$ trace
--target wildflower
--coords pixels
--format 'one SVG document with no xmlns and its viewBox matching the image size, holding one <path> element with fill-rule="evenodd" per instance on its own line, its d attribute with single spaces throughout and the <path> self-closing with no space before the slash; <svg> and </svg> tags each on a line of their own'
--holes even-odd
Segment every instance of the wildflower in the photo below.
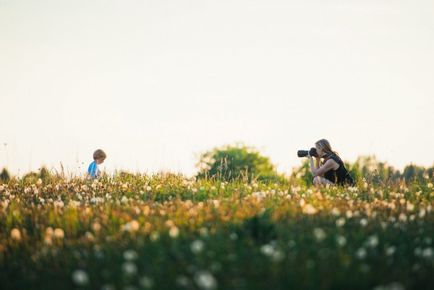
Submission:
<svg viewBox="0 0 434 290">
<path fill-rule="evenodd" d="M 84 235 L 85 239 L 90 242 L 94 241 L 94 236 L 91 232 L 87 231 L 86 231 Z"/>
<path fill-rule="evenodd" d="M 262 254 L 264 254 L 266 256 L 271 256 L 273 254 L 274 250 L 273 246 L 271 245 L 267 244 L 262 246 L 261 246 L 260 250 Z"/>
<path fill-rule="evenodd" d="M 54 231 L 54 237 L 58 239 L 63 239 L 65 234 L 64 233 L 63 229 L 60 228 L 56 228 Z"/>
<path fill-rule="evenodd" d="M 203 227 L 199 229 L 200 236 L 203 237 L 207 237 L 209 234 L 209 232 L 207 228 L 205 227 Z"/>
<path fill-rule="evenodd" d="M 360 225 L 364 227 L 368 224 L 368 222 L 366 218 L 362 218 L 360 221 Z"/>
<path fill-rule="evenodd" d="M 54 201 L 54 207 L 59 208 L 63 208 L 64 206 L 64 204 L 62 200 L 61 200 Z"/>
<path fill-rule="evenodd" d="M 202 289 L 207 290 L 216 289 L 217 287 L 217 282 L 213 275 L 210 272 L 206 271 L 200 271 L 195 274 L 194 279 L 198 287 Z"/>
<path fill-rule="evenodd" d="M 102 286 L 101 290 L 116 290 L 115 286 L 114 286 L 110 284 L 106 284 Z"/>
<path fill-rule="evenodd" d="M 367 253 L 366 249 L 362 247 L 363 248 L 359 248 L 356 252 L 356 257 L 360 259 L 364 259 L 366 257 Z"/>
<path fill-rule="evenodd" d="M 335 208 L 333 208 L 331 212 L 333 214 L 331 215 L 338 216 L 340 215 L 340 213 L 339 209 Z"/>
<path fill-rule="evenodd" d="M 82 270 L 75 270 L 72 274 L 72 279 L 74 283 L 78 286 L 83 286 L 89 283 L 89 278 L 86 272 Z"/>
<path fill-rule="evenodd" d="M 397 282 L 395 282 L 385 285 L 380 285 L 373 288 L 373 290 L 405 290 L 404 286 L 401 284 Z"/>
<path fill-rule="evenodd" d="M 336 243 L 337 241 L 338 246 L 342 247 L 345 246 L 347 241 L 345 237 L 340 235 L 339 234 L 336 238 Z"/>
<path fill-rule="evenodd" d="M 178 227 L 174 226 L 172 226 L 169 231 L 169 233 L 170 237 L 174 238 L 178 237 L 179 233 L 179 231 Z"/>
<path fill-rule="evenodd" d="M 320 242 L 326 238 L 326 234 L 324 230 L 320 228 L 315 228 L 313 231 L 314 236 L 317 241 Z"/>
<path fill-rule="evenodd" d="M 377 236 L 375 235 L 373 235 L 369 237 L 366 243 L 368 246 L 373 248 L 377 246 L 379 242 L 379 240 Z"/>
<path fill-rule="evenodd" d="M 204 242 L 201 240 L 194 240 L 190 246 L 191 251 L 195 254 L 198 254 L 202 252 L 204 248 Z"/>
<path fill-rule="evenodd" d="M 122 270 L 124 273 L 125 274 L 129 276 L 135 275 L 137 272 L 137 267 L 134 263 L 127 261 L 129 262 L 124 262 L 122 265 Z"/>
<path fill-rule="evenodd" d="M 132 250 L 128 250 L 123 253 L 123 256 L 126 261 L 132 261 L 137 259 L 138 255 L 136 251 Z"/>
<path fill-rule="evenodd" d="M 21 236 L 21 232 L 16 228 L 14 228 L 12 229 L 10 234 L 12 239 L 16 241 L 20 241 L 22 237 Z"/>
<path fill-rule="evenodd" d="M 133 220 L 129 222 L 122 226 L 122 230 L 124 231 L 133 232 L 139 231 L 138 230 L 140 226 L 139 222 L 135 221 L 137 220 Z"/>
<path fill-rule="evenodd" d="M 406 211 L 412 212 L 415 208 L 415 206 L 411 203 L 407 203 L 406 209 L 408 210 Z"/>
<path fill-rule="evenodd" d="M 281 250 L 277 249 L 275 249 L 271 256 L 272 261 L 277 262 L 279 262 L 283 260 L 285 256 L 283 252 Z"/>
<path fill-rule="evenodd" d="M 306 204 L 303 208 L 303 213 L 310 215 L 313 215 L 317 213 L 318 212 L 317 209 L 310 204 Z"/>
<path fill-rule="evenodd" d="M 341 227 L 344 225 L 345 225 L 345 218 L 342 217 L 336 220 L 336 226 Z"/>
<path fill-rule="evenodd" d="M 391 256 L 395 253 L 396 249 L 396 248 L 395 246 L 391 246 L 386 249 L 386 254 L 387 256 Z"/>
<path fill-rule="evenodd" d="M 154 283 L 153 284 L 153 279 L 147 276 L 144 276 L 140 278 L 139 283 L 143 288 L 152 288 Z"/>
<path fill-rule="evenodd" d="M 157 241 L 159 238 L 159 233 L 155 231 L 151 233 L 150 238 L 151 241 Z"/>
<path fill-rule="evenodd" d="M 101 225 L 100 223 L 96 221 L 96 223 L 95 221 L 92 225 L 92 228 L 94 232 L 99 232 L 101 229 Z"/>
<path fill-rule="evenodd" d="M 176 278 L 176 284 L 181 287 L 188 287 L 190 283 L 190 282 L 189 278 L 183 275 L 181 275 Z"/>
<path fill-rule="evenodd" d="M 427 259 L 429 259 L 433 257 L 433 249 L 431 248 L 425 248 L 423 251 L 422 249 L 421 256 Z"/>
</svg>

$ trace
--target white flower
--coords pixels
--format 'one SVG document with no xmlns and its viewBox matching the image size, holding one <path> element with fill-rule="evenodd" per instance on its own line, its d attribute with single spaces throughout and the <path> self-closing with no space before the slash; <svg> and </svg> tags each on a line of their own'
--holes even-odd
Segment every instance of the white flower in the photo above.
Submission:
<svg viewBox="0 0 434 290">
<path fill-rule="evenodd" d="M 252 195 L 253 196 L 257 199 L 260 200 L 264 199 L 266 197 L 266 193 L 262 192 L 253 192 Z"/>
<path fill-rule="evenodd" d="M 366 244 L 370 247 L 374 248 L 375 247 L 378 245 L 379 241 L 378 237 L 375 235 L 371 235 L 373 236 L 370 236 L 367 240 Z"/>
<path fill-rule="evenodd" d="M 206 271 L 200 271 L 195 274 L 194 279 L 199 288 L 207 290 L 216 289 L 217 287 L 217 282 L 213 275 L 210 272 Z"/>
<path fill-rule="evenodd" d="M 277 262 L 278 262 L 282 261 L 285 257 L 284 253 L 281 251 L 277 249 L 275 249 L 271 257 L 272 261 Z"/>
<path fill-rule="evenodd" d="M 404 286 L 399 283 L 395 282 L 385 285 L 380 285 L 373 288 L 373 290 L 405 290 Z"/>
<path fill-rule="evenodd" d="M 191 251 L 195 254 L 198 254 L 202 252 L 204 248 L 205 245 L 203 241 L 201 240 L 194 240 L 190 246 Z"/>
<path fill-rule="evenodd" d="M 389 256 L 393 255 L 395 253 L 396 249 L 396 248 L 395 246 L 391 246 L 387 248 L 386 251 L 386 255 Z"/>
<path fill-rule="evenodd" d="M 331 215 L 338 216 L 340 215 L 340 213 L 339 209 L 335 208 L 333 208 L 331 212 L 333 214 Z"/>
<path fill-rule="evenodd" d="M 427 258 L 425 259 L 429 259 L 432 258 L 433 254 L 433 249 L 431 248 L 424 248 L 426 249 L 422 250 L 422 254 L 421 252 L 422 257 Z"/>
<path fill-rule="evenodd" d="M 362 247 L 363 248 L 359 248 L 356 252 L 356 254 L 357 258 L 362 259 L 364 259 L 366 257 L 367 253 L 366 249 Z"/>
<path fill-rule="evenodd" d="M 415 206 L 411 203 L 407 203 L 407 207 L 406 205 L 407 211 L 408 211 L 412 212 L 415 208 Z"/>
<path fill-rule="evenodd" d="M 266 256 L 270 256 L 272 255 L 274 251 L 274 247 L 271 245 L 267 244 L 262 246 L 261 246 L 260 250 L 262 254 L 264 254 Z"/>
<path fill-rule="evenodd" d="M 324 230 L 320 228 L 315 228 L 313 231 L 314 236 L 317 241 L 320 242 L 326 238 L 326 234 Z"/>
<path fill-rule="evenodd" d="M 151 278 L 147 276 L 142 276 L 144 277 L 141 277 L 139 281 L 140 285 L 144 288 L 152 288 L 154 283 L 152 278 Z"/>
<path fill-rule="evenodd" d="M 134 263 L 130 262 L 124 262 L 122 266 L 122 269 L 125 274 L 131 276 L 136 274 L 137 272 L 137 267 Z"/>
<path fill-rule="evenodd" d="M 126 261 L 132 261 L 137 259 L 138 255 L 136 251 L 132 250 L 128 250 L 123 253 L 123 256 Z"/>
<path fill-rule="evenodd" d="M 89 283 L 89 278 L 86 272 L 82 270 L 75 270 L 72 274 L 72 279 L 75 284 L 79 286 L 83 286 Z"/>
<path fill-rule="evenodd" d="M 368 223 L 367 219 L 363 218 L 360 220 L 360 225 L 364 227 L 368 224 Z"/>
<path fill-rule="evenodd" d="M 340 235 L 339 235 L 336 237 L 336 241 L 337 243 L 340 247 L 345 246 L 347 241 L 345 237 Z"/>
<path fill-rule="evenodd" d="M 175 238 L 177 238 L 179 234 L 179 230 L 176 226 L 172 226 L 169 231 L 169 233 L 170 237 Z"/>
<path fill-rule="evenodd" d="M 346 220 L 344 220 L 346 219 L 342 217 L 336 220 L 336 226 L 341 227 L 344 225 L 345 225 Z"/>
<path fill-rule="evenodd" d="M 317 213 L 318 212 L 316 208 L 310 204 L 306 204 L 303 208 L 303 213 L 310 215 L 313 215 Z"/>
<path fill-rule="evenodd" d="M 237 240 L 238 239 L 238 235 L 235 233 L 231 233 L 229 237 L 230 237 L 231 240 Z"/>
</svg>

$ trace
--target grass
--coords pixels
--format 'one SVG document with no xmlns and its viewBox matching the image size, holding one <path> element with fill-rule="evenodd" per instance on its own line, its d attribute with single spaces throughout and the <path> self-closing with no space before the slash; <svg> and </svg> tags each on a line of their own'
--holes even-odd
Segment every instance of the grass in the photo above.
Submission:
<svg viewBox="0 0 434 290">
<path fill-rule="evenodd" d="M 14 179 L 0 186 L 0 289 L 261 289 L 434 289 L 434 255 L 433 251 L 434 223 L 433 205 L 434 191 L 432 180 L 426 179 L 410 182 L 397 182 L 380 185 L 361 183 L 356 187 L 347 188 L 331 187 L 320 188 L 306 186 L 296 178 L 280 183 L 261 183 L 236 181 L 229 183 L 212 180 L 196 180 L 173 174 L 160 174 L 151 176 L 125 174 L 93 181 L 81 178 Z"/>
</svg>

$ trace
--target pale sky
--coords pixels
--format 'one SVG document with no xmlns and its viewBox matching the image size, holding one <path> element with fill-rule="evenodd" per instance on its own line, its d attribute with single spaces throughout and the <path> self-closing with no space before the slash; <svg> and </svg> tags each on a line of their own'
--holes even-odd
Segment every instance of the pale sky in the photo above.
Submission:
<svg viewBox="0 0 434 290">
<path fill-rule="evenodd" d="M 146 172 L 162 170 L 194 174 L 198 154 L 214 147 L 239 141 L 256 147 L 276 164 L 280 172 L 289 172 L 291 168 L 302 164 L 295 151 L 311 147 L 317 139 L 326 138 L 345 161 L 355 161 L 358 156 L 372 154 L 398 168 L 410 163 L 426 166 L 434 165 L 434 0 L 370 0 L 311 0 L 289 1 L 259 0 L 122 1 L 0 0 L 0 168 L 6 165 L 15 174 L 37 169 L 43 164 L 58 169 L 61 161 L 70 172 L 85 172 L 95 149 L 102 148 L 109 154 L 103 168 L 110 172 L 115 169 Z"/>
</svg>

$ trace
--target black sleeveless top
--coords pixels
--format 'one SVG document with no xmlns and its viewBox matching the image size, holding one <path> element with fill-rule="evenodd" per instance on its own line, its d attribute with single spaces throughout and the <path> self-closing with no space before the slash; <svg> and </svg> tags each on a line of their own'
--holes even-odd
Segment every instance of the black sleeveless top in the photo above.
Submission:
<svg viewBox="0 0 434 290">
<path fill-rule="evenodd" d="M 324 163 L 329 159 L 333 159 L 339 166 L 337 170 L 332 170 L 332 169 L 324 173 L 324 178 L 325 178 L 336 184 L 343 185 L 354 185 L 355 183 L 353 179 L 345 167 L 345 166 L 343 162 L 339 156 L 333 153 L 329 154 L 324 157 Z"/>
</svg>

